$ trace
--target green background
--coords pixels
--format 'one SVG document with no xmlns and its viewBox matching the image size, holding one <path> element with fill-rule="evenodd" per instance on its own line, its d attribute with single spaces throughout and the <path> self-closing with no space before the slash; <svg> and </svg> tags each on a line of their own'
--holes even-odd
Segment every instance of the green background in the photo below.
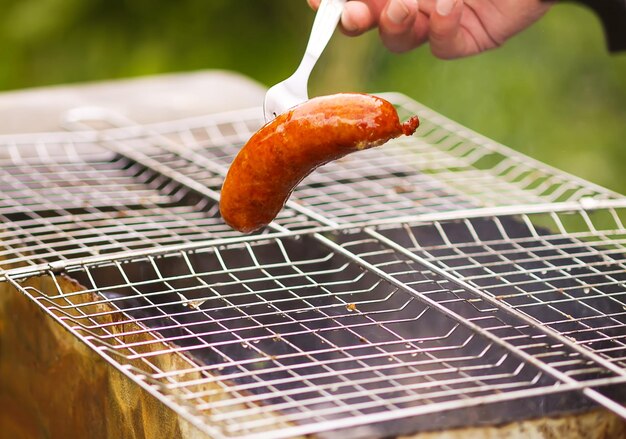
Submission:
<svg viewBox="0 0 626 439">
<path fill-rule="evenodd" d="M 508 42 L 501 49 L 463 60 L 444 61 L 433 58 L 427 46 L 403 55 L 388 54 L 373 31 L 357 39 L 336 34 L 311 79 L 311 95 L 345 91 L 400 91 L 478 132 L 538 159 L 622 193 L 626 192 L 626 54 L 610 55 L 606 50 L 601 27 L 594 14 L 580 6 L 560 3 L 535 26 Z M 214 68 L 238 71 L 266 85 L 281 81 L 294 70 L 303 52 L 314 15 L 303 0 L 183 0 L 164 2 L 141 0 L 0 0 L 0 89 L 5 90 L 45 85 Z"/>
</svg>

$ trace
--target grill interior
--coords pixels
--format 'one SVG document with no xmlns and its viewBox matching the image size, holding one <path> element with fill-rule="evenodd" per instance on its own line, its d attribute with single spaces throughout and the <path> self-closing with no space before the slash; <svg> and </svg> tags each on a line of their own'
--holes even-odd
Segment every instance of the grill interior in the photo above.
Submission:
<svg viewBox="0 0 626 439">
<path fill-rule="evenodd" d="M 261 123 L 259 108 L 141 127 L 120 118 L 72 120 L 72 126 L 83 131 L 48 135 L 0 138 L 0 202 L 3 280 L 18 288 L 106 360 L 203 431 L 215 437 L 317 435 L 324 436 L 386 436 L 470 425 L 489 424 L 580 411 L 601 405 L 626 418 L 626 228 L 626 200 L 619 195 L 529 159 L 461 127 L 399 94 L 388 95 L 403 117 L 417 112 L 423 123 L 416 135 L 328 164 L 304 180 L 274 223 L 258 234 L 244 237 L 230 230 L 218 217 L 219 188 L 231 159 Z M 48 278 L 51 289 L 36 288 L 27 282 L 34 277 Z M 81 285 L 70 293 L 62 287 L 66 277 Z"/>
</svg>

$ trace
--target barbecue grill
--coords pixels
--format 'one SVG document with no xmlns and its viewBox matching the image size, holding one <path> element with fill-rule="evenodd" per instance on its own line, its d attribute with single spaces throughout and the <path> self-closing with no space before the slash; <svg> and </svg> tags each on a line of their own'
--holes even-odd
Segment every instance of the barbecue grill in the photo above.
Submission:
<svg viewBox="0 0 626 439">
<path fill-rule="evenodd" d="M 118 114 L 92 109 L 71 111 L 65 122 L 67 132 L 0 137 L 1 280 L 4 289 L 14 288 L 101 359 L 199 431 L 211 437 L 358 437 L 391 436 L 575 414 L 602 408 L 626 419 L 626 198 L 517 153 L 451 121 L 404 96 L 384 93 L 404 117 L 417 113 L 423 122 L 416 135 L 324 165 L 302 182 L 276 220 L 257 235 L 243 236 L 229 229 L 218 215 L 219 190 L 229 164 L 240 147 L 263 123 L 260 107 L 162 123 L 138 124 Z"/>
</svg>

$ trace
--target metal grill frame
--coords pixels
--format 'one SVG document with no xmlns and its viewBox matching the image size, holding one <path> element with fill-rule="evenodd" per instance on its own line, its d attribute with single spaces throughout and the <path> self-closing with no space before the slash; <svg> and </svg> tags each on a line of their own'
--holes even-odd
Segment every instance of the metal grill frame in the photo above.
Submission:
<svg viewBox="0 0 626 439">
<path fill-rule="evenodd" d="M 618 258 L 612 262 L 624 268 L 624 211 L 626 198 L 528 158 L 464 128 L 399 94 L 384 94 L 399 107 L 401 115 L 417 113 L 424 122 L 417 138 L 393 141 L 382 156 L 375 150 L 365 152 L 360 158 L 329 165 L 305 180 L 285 209 L 285 213 L 260 236 L 234 237 L 218 224 L 213 232 L 173 243 L 146 238 L 145 232 L 133 230 L 132 234 L 148 242 L 102 255 L 84 242 L 87 252 L 74 257 L 50 246 L 46 263 L 35 253 L 26 266 L 5 267 L 0 278 L 35 300 L 48 314 L 139 385 L 211 436 L 282 437 L 335 430 L 503 402 L 576 392 L 626 418 L 624 402 L 605 395 L 602 389 L 626 384 L 626 371 L 620 358 L 617 362 L 550 326 L 538 321 L 511 302 L 512 297 L 499 297 L 477 284 L 475 277 L 461 275 L 445 260 L 432 256 L 413 235 L 414 247 L 403 245 L 388 236 L 389 230 L 404 230 L 410 237 L 412 228 L 429 225 L 446 237 L 442 224 L 515 216 L 539 237 L 532 216 L 543 215 L 558 221 L 559 215 L 572 214 L 582 217 L 587 230 L 575 234 L 558 225 L 555 237 L 577 239 L 584 235 L 603 236 L 603 244 L 619 248 L 614 250 L 593 247 L 598 254 Z M 59 291 L 53 296 L 21 286 L 30 277 L 89 272 L 111 264 L 121 267 L 134 260 L 152 264 L 159 258 L 178 257 L 189 261 L 187 255 L 233 247 L 248 249 L 266 242 L 280 243 L 309 238 L 333 257 L 341 258 L 390 287 L 417 300 L 427 311 L 436 313 L 519 361 L 520 367 L 534 368 L 549 384 L 482 394 L 403 408 L 378 399 L 389 410 L 372 413 L 358 412 L 338 419 L 295 425 L 283 422 L 291 417 L 276 418 L 270 432 L 254 429 L 232 431 L 223 416 L 206 415 L 207 410 L 216 408 L 216 403 L 190 403 L 199 393 L 176 395 L 172 390 L 186 387 L 174 377 L 212 370 L 189 359 L 189 371 L 156 370 L 149 357 L 138 354 L 125 358 L 111 353 L 119 349 L 133 349 L 93 320 L 94 328 L 105 332 L 86 332 L 74 319 L 60 313 L 56 300 L 66 300 L 68 309 L 80 312 L 81 305 L 72 305 L 72 297 Z M 209 200 L 215 206 L 219 199 L 218 184 L 236 148 L 260 125 L 260 109 L 254 109 L 141 127 L 117 115 L 77 111 L 70 115 L 67 126 L 73 129 L 91 127 L 91 131 L 33 136 L 0 137 L 0 144 L 8 151 L 2 163 L 23 167 L 30 161 L 20 155 L 31 146 L 34 161 L 54 162 L 47 145 L 53 142 L 65 145 L 88 144 L 129 163 L 131 180 L 146 171 L 162 179 L 153 189 L 158 196 L 182 190 L 195 200 Z M 413 272 L 432 277 L 454 296 L 443 299 L 423 292 L 402 279 L 405 272 L 392 272 L 387 265 L 370 262 L 370 258 L 384 253 L 411 265 Z M 415 194 L 402 180 L 418 171 L 440 185 L 432 190 L 451 194 L 449 199 L 433 199 L 425 192 Z M 591 212 L 605 212 L 616 220 L 612 230 L 597 229 L 590 219 Z M 484 318 L 467 317 L 455 307 L 463 301 L 479 306 Z M 535 354 L 536 345 L 555 347 L 569 359 L 552 362 L 549 354 Z M 182 296 L 167 305 L 184 306 L 193 314 L 204 304 Z M 100 301 L 115 307 L 116 300 L 101 294 L 107 289 L 94 283 L 92 289 L 75 295 L 95 293 Z M 370 181 L 372 193 L 383 193 L 382 202 L 352 196 L 347 190 L 360 194 Z M 346 315 L 358 314 L 360 304 L 343 302 Z M 354 249 L 369 241 L 380 250 L 362 253 Z M 156 344 L 169 340 L 145 325 L 142 330 L 153 335 Z M 395 175 L 384 174 L 396 162 L 408 167 Z M 143 361 L 153 372 L 149 373 L 128 363 L 137 359 Z M 80 164 L 86 160 L 74 148 L 68 155 Z M 184 353 L 190 350 L 173 344 L 166 352 Z M 221 381 L 214 374 L 192 382 Z M 614 286 L 626 289 L 624 281 L 613 278 Z M 504 327 L 515 332 L 515 336 L 501 336 Z M 267 428 L 267 421 L 256 419 L 252 424 Z M 314 275 L 300 270 L 303 280 Z M 135 281 L 128 280 L 126 287 L 136 288 Z M 421 352 L 412 345 L 406 353 Z M 200 282 L 202 277 L 192 271 L 192 277 Z M 459 248 L 448 240 L 447 249 Z M 282 290 L 295 294 L 286 283 Z M 13 253 L 22 256 L 33 248 Z M 112 345 L 103 350 L 104 339 Z M 124 210 L 133 203 L 123 201 Z M 252 414 L 264 413 L 260 406 Z M 416 340 L 403 340 L 407 346 Z M 487 321 L 494 317 L 499 325 Z M 247 396 L 244 403 L 254 404 Z M 391 184 L 392 192 L 384 193 Z"/>
</svg>

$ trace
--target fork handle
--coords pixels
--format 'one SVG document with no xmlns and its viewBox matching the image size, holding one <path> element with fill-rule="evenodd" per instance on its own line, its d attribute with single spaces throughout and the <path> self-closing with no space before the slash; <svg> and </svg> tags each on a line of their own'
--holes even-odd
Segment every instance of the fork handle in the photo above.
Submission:
<svg viewBox="0 0 626 439">
<path fill-rule="evenodd" d="M 342 14 L 346 0 L 322 0 L 314 21 L 307 47 L 302 61 L 297 70 L 297 75 L 303 75 L 308 78 L 313 68 L 332 36 L 338 24 Z"/>
</svg>

